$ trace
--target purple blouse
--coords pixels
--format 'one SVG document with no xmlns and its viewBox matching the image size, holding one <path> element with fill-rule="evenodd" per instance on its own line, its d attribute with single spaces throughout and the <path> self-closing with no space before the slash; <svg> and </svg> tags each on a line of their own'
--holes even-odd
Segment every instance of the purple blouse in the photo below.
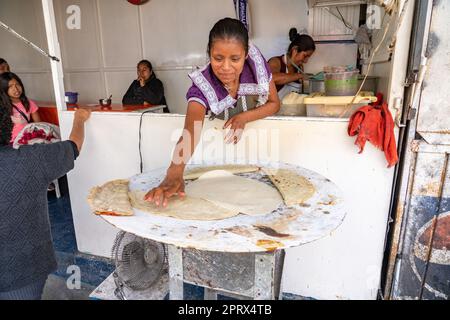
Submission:
<svg viewBox="0 0 450 320">
<path fill-rule="evenodd" d="M 196 101 L 212 112 L 217 115 L 223 112 L 224 110 L 234 106 L 237 100 L 231 97 L 220 81 L 213 72 L 209 62 L 206 66 L 189 74 L 193 83 L 186 95 L 187 101 Z M 243 70 L 240 77 L 240 83 L 238 91 L 238 97 L 248 95 L 258 95 L 258 106 L 267 102 L 269 91 L 269 84 L 272 78 L 270 67 L 257 47 L 250 43 L 248 57 L 245 62 Z"/>
</svg>

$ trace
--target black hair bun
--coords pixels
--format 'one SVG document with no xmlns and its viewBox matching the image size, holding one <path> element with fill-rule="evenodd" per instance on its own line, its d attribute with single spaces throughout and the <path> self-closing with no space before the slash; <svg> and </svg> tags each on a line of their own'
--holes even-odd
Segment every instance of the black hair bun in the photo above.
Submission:
<svg viewBox="0 0 450 320">
<path fill-rule="evenodd" d="M 295 39 L 298 35 L 297 29 L 294 27 L 293 29 L 292 27 L 289 31 L 289 37 L 290 41 L 294 41 Z"/>
</svg>

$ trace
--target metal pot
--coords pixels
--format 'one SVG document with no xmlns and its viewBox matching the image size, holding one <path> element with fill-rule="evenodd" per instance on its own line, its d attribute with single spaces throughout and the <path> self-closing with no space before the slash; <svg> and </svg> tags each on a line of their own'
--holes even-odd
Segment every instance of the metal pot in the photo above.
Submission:
<svg viewBox="0 0 450 320">
<path fill-rule="evenodd" d="M 307 93 L 321 92 L 325 92 L 325 85 L 324 80 L 320 80 L 311 79 L 304 81 L 305 88 L 304 92 Z"/>
<path fill-rule="evenodd" d="M 304 88 L 303 92 L 309 94 L 316 92 L 325 92 L 325 84 L 324 80 L 318 80 L 311 79 L 303 81 L 304 87 Z M 380 78 L 376 77 L 371 76 L 367 77 L 366 81 L 362 89 L 362 91 L 367 91 L 372 92 L 375 94 L 377 93 L 378 79 Z M 358 79 L 358 89 L 361 84 L 364 77 L 365 76 L 359 76 Z"/>
</svg>

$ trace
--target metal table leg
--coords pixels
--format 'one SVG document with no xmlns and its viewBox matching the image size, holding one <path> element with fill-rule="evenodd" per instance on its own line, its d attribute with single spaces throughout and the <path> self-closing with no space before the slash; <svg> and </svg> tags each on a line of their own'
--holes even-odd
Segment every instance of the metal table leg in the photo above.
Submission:
<svg viewBox="0 0 450 320">
<path fill-rule="evenodd" d="M 284 260 L 284 250 L 276 250 L 278 251 L 267 253 L 258 253 L 254 254 L 254 275 L 253 292 L 252 297 L 256 300 L 273 300 L 279 298 L 280 290 L 281 278 Z M 172 245 L 168 245 L 169 279 L 169 295 L 171 300 L 183 300 L 183 295 L 184 273 L 183 249 Z M 207 280 L 211 273 L 201 275 L 198 272 L 194 274 L 189 274 L 189 270 L 193 268 L 203 268 L 203 259 L 197 260 L 189 260 L 189 254 L 185 263 L 194 264 L 188 269 L 187 278 L 187 282 L 203 286 L 204 290 L 204 300 L 217 300 L 217 294 L 222 292 L 220 283 L 214 282 L 215 278 Z M 224 290 L 224 294 L 230 296 L 238 296 L 242 297 L 242 291 L 229 289 Z M 217 253 L 213 253 L 217 260 Z M 215 274 L 219 278 L 222 274 Z M 218 272 L 214 269 L 210 272 Z M 210 288 L 212 285 L 215 289 Z"/>
<path fill-rule="evenodd" d="M 169 275 L 169 300 L 183 300 L 183 266 L 182 249 L 172 245 L 168 245 L 168 253 Z"/>
<path fill-rule="evenodd" d="M 281 277 L 284 259 L 284 250 L 280 250 L 272 253 L 259 253 L 255 254 L 255 271 L 254 294 L 254 300 L 273 300 L 279 296 Z"/>
<path fill-rule="evenodd" d="M 204 287 L 204 300 L 217 300 L 217 291 L 214 290 L 206 287 Z"/>
</svg>

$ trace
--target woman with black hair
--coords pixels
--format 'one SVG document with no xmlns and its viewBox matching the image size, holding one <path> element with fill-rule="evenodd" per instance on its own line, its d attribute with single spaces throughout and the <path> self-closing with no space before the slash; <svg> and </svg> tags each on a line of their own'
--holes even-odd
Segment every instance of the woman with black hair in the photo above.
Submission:
<svg viewBox="0 0 450 320">
<path fill-rule="evenodd" d="M 298 34 L 297 29 L 292 27 L 289 32 L 289 38 L 291 42 L 289 46 L 286 54 L 279 56 L 273 57 L 267 62 L 269 63 L 278 92 L 287 84 L 305 79 L 303 64 L 307 63 L 309 58 L 310 58 L 316 49 L 314 41 L 309 35 L 303 34 Z"/>
<path fill-rule="evenodd" d="M 149 60 L 141 60 L 137 66 L 137 72 L 138 78 L 133 81 L 122 100 L 122 104 L 137 105 L 145 104 L 158 105 L 166 105 L 164 112 L 169 114 L 169 110 L 166 104 L 166 100 L 164 94 L 164 88 L 162 83 L 156 76 L 153 70 L 152 65 Z"/>
<path fill-rule="evenodd" d="M 41 122 L 38 111 L 38 107 L 35 102 L 27 98 L 23 84 L 20 78 L 15 74 L 11 72 L 5 72 L 0 75 L 0 105 L 10 111 L 13 126 L 11 138 L 12 143 L 21 130 L 28 124 L 32 122 Z"/>
<path fill-rule="evenodd" d="M 210 61 L 206 66 L 189 74 L 193 84 L 187 93 L 188 107 L 184 127 L 184 133 L 178 142 L 165 178 L 159 186 L 151 190 L 146 194 L 145 199 L 150 202 L 154 202 L 157 206 L 167 206 L 168 199 L 175 195 L 184 197 L 184 186 L 183 173 L 186 165 L 193 153 L 200 137 L 200 133 L 193 128 L 201 128 L 207 112 L 211 113 L 210 117 L 226 120 L 223 129 L 230 129 L 225 138 L 226 143 L 237 143 L 240 139 L 247 123 L 270 116 L 278 112 L 280 105 L 275 86 L 269 67 L 259 50 L 253 45 L 249 43 L 248 32 L 243 23 L 236 19 L 225 18 L 218 21 L 210 31 L 207 51 Z"/>
</svg>

